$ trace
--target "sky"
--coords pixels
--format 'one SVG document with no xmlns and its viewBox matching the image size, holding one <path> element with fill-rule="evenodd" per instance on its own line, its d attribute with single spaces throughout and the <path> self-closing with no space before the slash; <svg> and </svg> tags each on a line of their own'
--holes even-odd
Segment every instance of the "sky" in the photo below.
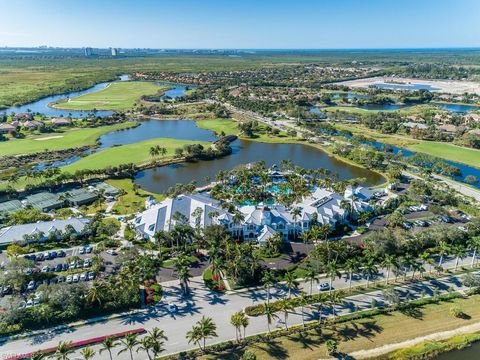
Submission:
<svg viewBox="0 0 480 360">
<path fill-rule="evenodd" d="M 6 0 L 0 0 L 0 46 L 48 46 L 71 47 L 170 48 L 202 49 L 207 48 L 266 49 L 405 48 L 480 47 L 480 0 L 223 0 Z"/>
</svg>

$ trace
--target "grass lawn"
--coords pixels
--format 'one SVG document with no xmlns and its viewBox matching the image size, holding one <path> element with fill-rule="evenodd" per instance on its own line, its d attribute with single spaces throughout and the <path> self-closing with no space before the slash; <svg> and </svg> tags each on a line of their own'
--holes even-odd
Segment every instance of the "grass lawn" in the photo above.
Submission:
<svg viewBox="0 0 480 360">
<path fill-rule="evenodd" d="M 326 357 L 325 340 L 332 337 L 338 342 L 338 351 L 349 354 L 355 351 L 373 349 L 387 344 L 391 344 L 442 331 L 451 330 L 480 321 L 480 296 L 476 295 L 465 299 L 459 299 L 427 305 L 422 308 L 417 308 L 409 312 L 396 311 L 391 313 L 324 327 L 321 332 L 312 330 L 303 334 L 295 334 L 275 339 L 268 343 L 257 343 L 246 348 L 256 354 L 258 360 L 280 358 L 284 358 L 312 360 Z M 234 353 L 226 353 L 218 355 L 209 355 L 202 359 L 240 359 L 242 352 L 238 350 Z M 450 314 L 450 307 L 458 305 L 469 318 L 457 318 Z"/>
<path fill-rule="evenodd" d="M 167 149 L 167 153 L 165 157 L 158 157 L 157 160 L 164 160 L 173 156 L 176 148 L 182 147 L 187 144 L 199 143 L 206 147 L 210 145 L 208 142 L 204 142 L 188 140 L 180 140 L 168 138 L 157 138 L 126 145 L 113 147 L 92 154 L 74 163 L 62 168 L 64 172 L 74 172 L 78 170 L 89 169 L 103 169 L 112 166 L 117 166 L 121 164 L 132 163 L 137 165 L 149 162 L 152 158 L 149 153 L 150 146 L 158 145 Z"/>
<path fill-rule="evenodd" d="M 80 128 L 68 129 L 58 132 L 32 136 L 24 139 L 11 139 L 0 143 L 0 157 L 3 156 L 34 153 L 46 150 L 60 150 L 90 145 L 94 145 L 99 137 L 104 134 L 113 131 L 127 128 L 136 125 L 136 122 L 127 122 L 118 124 L 93 128 Z"/>
<path fill-rule="evenodd" d="M 409 150 L 421 152 L 433 155 L 441 158 L 466 164 L 472 166 L 476 167 L 480 167 L 480 150 L 476 149 L 462 147 L 454 145 L 449 143 L 437 142 L 431 142 L 423 141 L 419 143 L 414 145 L 408 146 Z"/>
<path fill-rule="evenodd" d="M 94 109 L 101 110 L 126 110 L 132 108 L 138 99 L 143 95 L 152 95 L 162 91 L 167 87 L 161 87 L 151 82 L 116 82 L 111 84 L 106 88 L 101 90 L 83 95 L 73 98 L 66 102 L 62 102 L 54 105 L 55 108 L 70 110 L 90 110 Z"/>
<path fill-rule="evenodd" d="M 120 214 L 130 214 L 135 213 L 143 209 L 145 205 L 145 198 L 148 196 L 153 196 L 158 202 L 164 199 L 164 195 L 154 194 L 146 191 L 142 189 L 138 189 L 136 192 L 133 188 L 133 181 L 130 179 L 110 179 L 105 182 L 125 192 L 125 194 L 118 197 L 116 203 L 112 209 L 113 212 Z"/>
<path fill-rule="evenodd" d="M 197 120 L 197 126 L 204 129 L 208 129 L 213 131 L 217 133 L 221 133 L 222 131 L 227 135 L 239 135 L 240 131 L 238 128 L 238 121 L 231 119 L 207 119 L 205 120 Z M 259 123 L 260 130 L 255 133 L 256 137 L 251 138 L 249 137 L 241 136 L 239 137 L 246 140 L 270 143 L 295 143 L 300 141 L 295 137 L 287 136 L 286 132 L 282 131 L 277 135 L 270 134 L 265 131 L 265 124 Z"/>
<path fill-rule="evenodd" d="M 458 146 L 454 145 L 450 143 L 429 141 L 413 139 L 402 135 L 396 135 L 382 134 L 363 127 L 358 125 L 348 125 L 335 124 L 335 127 L 341 130 L 348 130 L 357 135 L 363 135 L 388 144 L 405 148 L 413 151 L 425 153 L 434 156 L 452 161 L 466 164 L 471 166 L 480 167 L 480 150 Z"/>
</svg>

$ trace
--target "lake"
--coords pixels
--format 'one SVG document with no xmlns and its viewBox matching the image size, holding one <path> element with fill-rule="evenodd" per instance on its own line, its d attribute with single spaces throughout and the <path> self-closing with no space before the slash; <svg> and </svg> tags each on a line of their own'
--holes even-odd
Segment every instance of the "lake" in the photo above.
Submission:
<svg viewBox="0 0 480 360">
<path fill-rule="evenodd" d="M 476 360 L 480 359 L 480 342 L 476 342 L 471 346 L 467 348 L 461 350 L 457 350 L 441 354 L 435 357 L 434 360 Z"/>
<path fill-rule="evenodd" d="M 374 88 L 389 89 L 398 90 L 427 90 L 432 91 L 441 90 L 438 88 L 436 88 L 430 85 L 422 84 L 404 84 L 384 83 L 375 83 L 377 84 L 373 84 L 369 85 L 369 87 Z"/>
<path fill-rule="evenodd" d="M 432 105 L 434 105 L 449 111 L 451 112 L 460 113 L 465 113 L 470 111 L 479 110 L 480 108 L 479 106 L 473 105 L 456 104 L 452 103 L 432 103 Z"/>
<path fill-rule="evenodd" d="M 156 193 L 161 193 L 178 183 L 188 183 L 195 180 L 199 186 L 206 184 L 205 177 L 209 177 L 211 181 L 215 179 L 216 174 L 222 170 L 229 170 L 239 165 L 264 160 L 267 166 L 275 164 L 279 165 L 282 160 L 292 160 L 295 164 L 304 168 L 324 168 L 338 174 L 339 179 L 366 178 L 365 185 L 372 186 L 384 182 L 384 178 L 380 175 L 371 171 L 342 162 L 322 151 L 307 145 L 295 144 L 274 144 L 254 142 L 245 140 L 237 140 L 231 144 L 233 151 L 231 155 L 218 159 L 207 161 L 200 161 L 177 164 L 149 169 L 139 172 L 134 181 L 144 189 Z"/>
</svg>

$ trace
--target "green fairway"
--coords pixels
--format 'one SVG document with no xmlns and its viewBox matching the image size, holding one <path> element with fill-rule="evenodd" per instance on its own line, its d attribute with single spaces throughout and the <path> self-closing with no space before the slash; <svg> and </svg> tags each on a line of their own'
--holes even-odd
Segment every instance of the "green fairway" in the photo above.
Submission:
<svg viewBox="0 0 480 360">
<path fill-rule="evenodd" d="M 211 145 L 207 142 L 187 140 L 179 140 L 168 138 L 156 138 L 132 144 L 112 147 L 90 155 L 72 164 L 61 169 L 66 172 L 74 172 L 78 170 L 89 169 L 103 169 L 112 166 L 117 166 L 121 164 L 133 163 L 138 165 L 153 160 L 149 153 L 150 147 L 157 145 L 167 148 L 167 154 L 163 157 L 156 157 L 157 160 L 164 160 L 173 156 L 176 148 L 182 147 L 187 144 L 199 143 L 206 147 Z"/>
<path fill-rule="evenodd" d="M 93 128 L 68 129 L 68 130 L 33 136 L 23 139 L 11 139 L 0 143 L 0 157 L 5 156 L 23 154 L 28 154 L 37 152 L 69 149 L 89 145 L 94 145 L 99 137 L 104 134 L 113 131 L 127 128 L 135 125 L 135 122 L 128 122 L 118 124 Z"/>
<path fill-rule="evenodd" d="M 68 100 L 67 102 L 62 102 L 54 105 L 52 107 L 69 110 L 90 110 L 94 109 L 101 110 L 126 110 L 132 108 L 136 102 L 140 99 L 142 95 L 152 95 L 160 92 L 166 89 L 151 82 L 114 82 L 104 89 L 76 97 Z"/>
<path fill-rule="evenodd" d="M 407 146 L 409 150 L 421 152 L 425 153 L 452 161 L 463 163 L 472 166 L 476 167 L 480 167 L 480 150 L 469 148 L 462 147 L 454 145 L 449 143 L 437 142 L 431 142 L 423 141 L 419 143 L 414 145 Z"/>
<path fill-rule="evenodd" d="M 211 130 L 218 134 L 223 132 L 227 135 L 238 135 L 240 132 L 237 125 L 239 124 L 235 120 L 227 119 L 207 119 L 203 120 L 197 120 L 196 123 L 199 128 Z"/>
</svg>

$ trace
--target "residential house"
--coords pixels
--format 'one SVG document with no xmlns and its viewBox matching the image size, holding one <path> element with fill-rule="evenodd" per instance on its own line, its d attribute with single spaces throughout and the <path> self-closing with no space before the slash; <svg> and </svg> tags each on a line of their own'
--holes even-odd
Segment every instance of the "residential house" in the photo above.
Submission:
<svg viewBox="0 0 480 360">
<path fill-rule="evenodd" d="M 49 122 L 54 126 L 69 126 L 73 123 L 72 122 L 70 119 L 66 118 L 54 118 Z"/>
<path fill-rule="evenodd" d="M 90 220 L 85 218 L 69 218 L 71 219 L 57 220 L 42 222 L 11 226 L 0 229 L 0 245 L 7 245 L 16 242 L 23 243 L 35 241 L 46 241 L 49 237 L 49 235 L 60 232 L 64 232 L 70 228 L 77 233 L 81 233 Z"/>
</svg>

